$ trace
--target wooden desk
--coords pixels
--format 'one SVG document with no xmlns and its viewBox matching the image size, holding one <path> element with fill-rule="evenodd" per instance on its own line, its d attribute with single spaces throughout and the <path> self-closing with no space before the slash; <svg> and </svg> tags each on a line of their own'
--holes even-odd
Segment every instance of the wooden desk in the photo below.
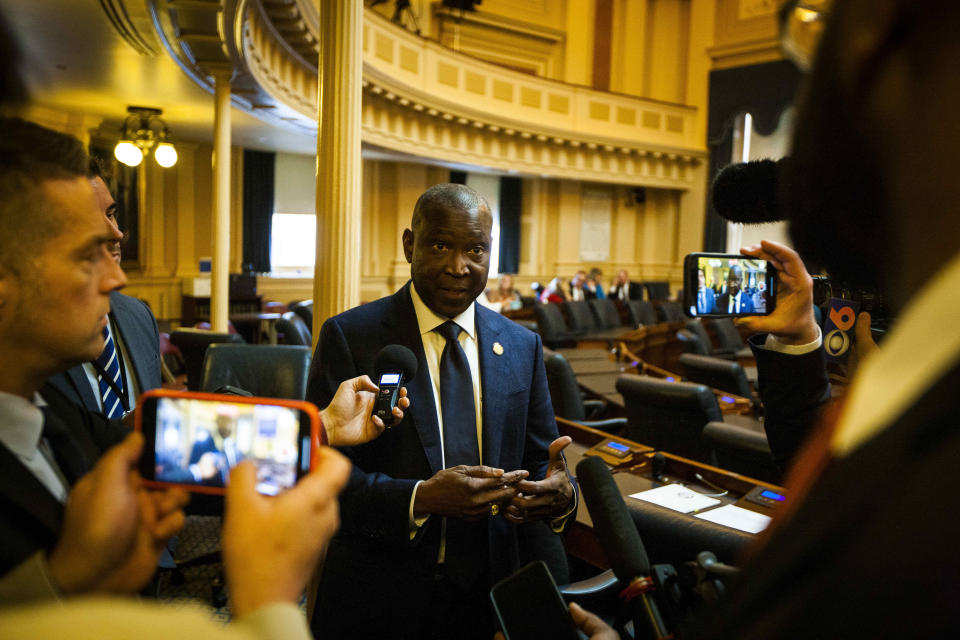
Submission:
<svg viewBox="0 0 960 640">
<path fill-rule="evenodd" d="M 606 439 L 611 439 L 631 447 L 635 453 L 632 460 L 614 469 L 614 478 L 639 529 L 652 562 L 673 562 L 693 559 L 696 553 L 703 550 L 714 550 L 723 561 L 733 562 L 737 553 L 754 539 L 753 535 L 698 519 L 691 514 L 682 514 L 626 496 L 661 485 L 651 478 L 649 459 L 653 451 L 650 447 L 566 420 L 557 418 L 560 434 L 570 436 L 574 441 L 565 451 L 571 473 L 589 448 Z M 725 504 L 730 504 L 772 516 L 775 510 L 744 500 L 744 496 L 757 485 L 786 496 L 786 491 L 780 487 L 668 453 L 662 452 L 665 459 L 664 475 L 669 481 L 681 482 L 692 490 L 706 494 L 727 493 L 716 498 Z M 588 507 L 581 502 L 576 521 L 572 523 L 566 539 L 567 553 L 605 570 L 609 565 L 593 531 Z M 645 529 L 641 524 L 645 522 L 651 525 Z"/>
</svg>

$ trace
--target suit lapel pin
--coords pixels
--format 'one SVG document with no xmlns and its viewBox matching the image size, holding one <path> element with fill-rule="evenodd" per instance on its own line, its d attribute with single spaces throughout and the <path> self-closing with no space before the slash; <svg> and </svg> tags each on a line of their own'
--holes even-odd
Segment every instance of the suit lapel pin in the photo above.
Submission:
<svg viewBox="0 0 960 640">
<path fill-rule="evenodd" d="M 492 346 L 492 349 L 494 353 L 498 356 L 500 356 L 504 353 L 504 349 L 502 345 L 498 342 L 494 342 Z"/>
</svg>

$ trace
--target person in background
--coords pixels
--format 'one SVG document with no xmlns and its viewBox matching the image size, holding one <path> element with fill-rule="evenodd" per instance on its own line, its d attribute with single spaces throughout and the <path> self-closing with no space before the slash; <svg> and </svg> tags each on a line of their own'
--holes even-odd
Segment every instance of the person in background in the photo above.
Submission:
<svg viewBox="0 0 960 640">
<path fill-rule="evenodd" d="M 628 273 L 625 269 L 621 269 L 616 273 L 616 278 L 610 288 L 609 297 L 624 303 L 629 300 L 640 300 L 643 296 L 641 284 L 630 280 Z"/>
<path fill-rule="evenodd" d="M 590 270 L 584 287 L 589 291 L 592 292 L 594 297 L 598 299 L 604 299 L 606 296 L 601 283 L 602 277 L 602 272 L 599 268 L 595 267 Z"/>
<path fill-rule="evenodd" d="M 558 303 L 566 302 L 567 298 L 563 291 L 563 280 L 559 277 L 554 277 L 543 290 L 539 297 L 540 302 L 545 303 L 551 302 Z"/>
<path fill-rule="evenodd" d="M 595 293 L 586 288 L 587 279 L 587 275 L 585 271 L 579 269 L 571 280 L 569 285 L 570 291 L 570 300 L 575 302 L 587 300 L 595 297 Z"/>
</svg>

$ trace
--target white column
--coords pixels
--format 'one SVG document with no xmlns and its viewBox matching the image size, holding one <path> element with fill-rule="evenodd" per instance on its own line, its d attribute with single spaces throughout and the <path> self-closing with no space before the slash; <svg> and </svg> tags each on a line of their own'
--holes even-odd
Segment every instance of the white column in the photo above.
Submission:
<svg viewBox="0 0 960 640">
<path fill-rule="evenodd" d="M 217 75 L 215 82 L 215 107 L 213 164 L 213 206 L 211 296 L 211 330 L 225 334 L 228 330 L 229 298 L 230 214 L 230 188 L 231 134 L 230 107 L 231 91 L 229 75 Z"/>
<path fill-rule="evenodd" d="M 317 254 L 314 283 L 314 318 L 313 335 L 317 338 L 323 320 L 359 304 L 361 177 L 361 154 L 362 2 L 358 0 L 320 0 L 320 32 L 317 170 Z"/>
</svg>

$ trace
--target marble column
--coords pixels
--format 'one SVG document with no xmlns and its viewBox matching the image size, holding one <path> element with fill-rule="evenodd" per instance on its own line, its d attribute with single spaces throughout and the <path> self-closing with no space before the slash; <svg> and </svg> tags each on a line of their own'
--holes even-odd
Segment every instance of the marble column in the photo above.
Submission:
<svg viewBox="0 0 960 640">
<path fill-rule="evenodd" d="M 225 74 L 217 74 L 215 82 L 215 107 L 213 164 L 213 204 L 211 290 L 210 317 L 211 329 L 216 332 L 226 333 L 228 329 L 229 303 L 229 267 L 231 227 L 230 223 L 231 113 L 231 89 L 229 76 Z"/>
<path fill-rule="evenodd" d="M 361 153 L 362 5 L 361 0 L 320 0 L 320 28 L 318 137 L 317 156 L 317 254 L 314 283 L 314 317 L 313 336 L 317 337 L 323 320 L 359 304 L 361 192 Z"/>
</svg>

